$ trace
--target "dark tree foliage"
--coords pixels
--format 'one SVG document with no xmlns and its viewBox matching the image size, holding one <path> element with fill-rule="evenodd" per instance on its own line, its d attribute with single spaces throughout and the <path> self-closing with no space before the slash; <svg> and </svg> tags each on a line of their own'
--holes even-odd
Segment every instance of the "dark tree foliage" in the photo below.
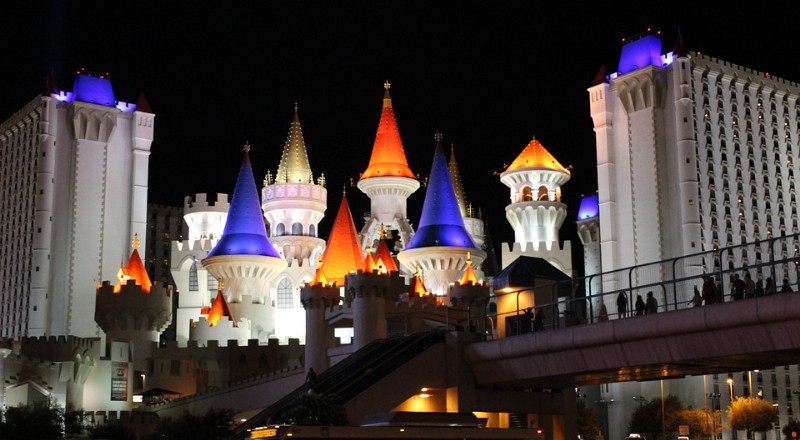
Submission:
<svg viewBox="0 0 800 440">
<path fill-rule="evenodd" d="M 785 440 L 793 440 L 800 435 L 800 420 L 793 418 L 791 418 L 787 424 L 782 428 L 782 432 Z M 792 433 L 796 433 L 793 437 Z"/>
<path fill-rule="evenodd" d="M 63 438 L 64 430 L 64 410 L 53 401 L 49 399 L 48 400 L 31 403 L 27 405 L 7 408 L 4 415 L 4 421 L 0 426 L 0 439 L 5 440 L 33 439 L 42 440 L 57 440 Z"/>
<path fill-rule="evenodd" d="M 582 439 L 594 439 L 600 431 L 600 424 L 594 419 L 592 408 L 586 406 L 585 402 L 582 400 L 577 400 L 577 432 Z"/>
<path fill-rule="evenodd" d="M 774 422 L 778 422 L 778 409 L 772 405 L 772 403 L 756 397 L 737 397 L 731 404 L 728 410 L 728 423 L 734 429 L 747 431 L 747 438 L 752 438 L 752 433 L 757 432 L 765 432 L 771 429 Z"/>
<path fill-rule="evenodd" d="M 118 423 L 106 423 L 106 424 L 88 428 L 90 439 L 115 440 L 135 440 L 135 435 L 130 429 L 123 425 Z"/>
<path fill-rule="evenodd" d="M 682 413 L 684 409 L 682 402 L 675 395 L 669 395 L 664 398 L 664 415 L 663 420 L 665 429 L 662 429 L 662 403 L 660 398 L 655 398 L 648 401 L 635 410 L 632 415 L 631 421 L 628 427 L 629 432 L 638 433 L 644 436 L 648 439 L 658 439 L 662 437 L 662 431 L 666 431 L 667 437 L 669 437 L 678 430 L 679 425 L 686 424 Z"/>
<path fill-rule="evenodd" d="M 198 416 L 186 411 L 180 418 L 174 419 L 170 419 L 166 418 L 161 420 L 158 425 L 155 432 L 148 438 L 152 440 L 223 440 L 228 439 L 231 434 L 232 426 L 233 411 L 229 409 L 218 410 L 211 408 L 204 415 Z"/>
<path fill-rule="evenodd" d="M 278 417 L 277 423 L 313 426 L 343 426 L 348 424 L 347 418 L 342 407 L 336 399 L 328 395 L 306 394 L 299 394 L 292 403 L 289 410 L 282 415 Z"/>
</svg>

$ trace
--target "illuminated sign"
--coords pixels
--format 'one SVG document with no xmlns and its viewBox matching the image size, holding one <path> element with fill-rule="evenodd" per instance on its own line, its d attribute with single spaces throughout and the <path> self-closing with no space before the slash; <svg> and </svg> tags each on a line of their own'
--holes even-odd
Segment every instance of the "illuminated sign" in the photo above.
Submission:
<svg viewBox="0 0 800 440">
<path fill-rule="evenodd" d="M 277 437 L 277 428 L 263 428 L 251 431 L 250 438 L 253 439 Z"/>
<path fill-rule="evenodd" d="M 127 401 L 128 397 L 127 392 L 128 364 L 123 362 L 112 362 L 111 381 L 111 392 L 110 401 Z"/>
</svg>

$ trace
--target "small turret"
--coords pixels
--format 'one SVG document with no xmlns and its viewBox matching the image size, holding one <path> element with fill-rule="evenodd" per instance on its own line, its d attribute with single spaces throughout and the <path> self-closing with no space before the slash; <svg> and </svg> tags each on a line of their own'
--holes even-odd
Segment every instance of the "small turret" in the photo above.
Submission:
<svg viewBox="0 0 800 440">
<path fill-rule="evenodd" d="M 104 281 L 97 289 L 95 308 L 95 321 L 106 334 L 108 340 L 130 341 L 134 344 L 134 367 L 140 371 L 144 371 L 147 351 L 152 341 L 158 342 L 160 333 L 172 322 L 172 290 L 170 285 L 165 286 L 158 283 L 151 283 L 138 252 L 139 242 L 137 235 L 132 242 L 133 250 L 127 262 L 120 267 L 116 285 L 112 285 L 109 281 Z"/>
<path fill-rule="evenodd" d="M 390 83 L 386 81 L 384 85 L 385 91 L 381 116 L 368 167 L 361 175 L 357 184 L 358 188 L 371 199 L 370 215 L 361 231 L 362 241 L 362 249 L 366 249 L 379 236 L 381 227 L 398 231 L 401 248 L 407 244 L 413 234 L 413 229 L 407 218 L 407 198 L 418 189 L 420 184 L 408 165 L 393 109 L 392 100 L 389 93 Z"/>
<path fill-rule="evenodd" d="M 467 231 L 459 208 L 447 163 L 441 145 L 441 135 L 437 134 L 437 143 L 418 230 L 404 250 L 398 253 L 398 260 L 410 271 L 417 267 L 421 267 L 426 277 L 425 282 L 430 291 L 439 296 L 445 295 L 448 284 L 456 282 L 466 269 L 468 253 L 474 256 L 476 267 L 480 265 L 486 257 L 486 252 L 478 248 Z"/>
</svg>

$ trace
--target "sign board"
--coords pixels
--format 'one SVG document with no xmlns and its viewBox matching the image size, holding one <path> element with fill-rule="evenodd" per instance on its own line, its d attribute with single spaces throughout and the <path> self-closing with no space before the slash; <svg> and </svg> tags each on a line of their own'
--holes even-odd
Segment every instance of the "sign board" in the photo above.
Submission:
<svg viewBox="0 0 800 440">
<path fill-rule="evenodd" d="M 679 425 L 679 435 L 682 436 L 688 436 L 689 434 L 689 425 Z"/>
</svg>

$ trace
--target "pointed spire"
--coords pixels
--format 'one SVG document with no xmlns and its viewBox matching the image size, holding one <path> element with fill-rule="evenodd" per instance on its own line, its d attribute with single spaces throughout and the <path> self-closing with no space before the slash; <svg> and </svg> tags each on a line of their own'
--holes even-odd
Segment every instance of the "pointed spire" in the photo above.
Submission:
<svg viewBox="0 0 800 440">
<path fill-rule="evenodd" d="M 247 142 L 243 148 L 244 152 L 243 158 L 233 195 L 230 201 L 230 206 L 222 237 L 213 249 L 209 252 L 208 257 L 220 255 L 257 255 L 280 258 L 279 254 L 268 239 L 260 202 L 258 191 L 256 187 L 249 155 L 250 146 Z"/>
<path fill-rule="evenodd" d="M 225 298 L 222 291 L 219 291 L 211 307 L 202 309 L 200 314 L 205 314 L 207 320 L 212 327 L 217 325 L 217 324 L 222 317 L 228 317 L 235 328 L 237 324 Z"/>
<path fill-rule="evenodd" d="M 465 218 L 467 215 L 466 202 L 463 184 L 454 152 L 454 146 L 451 142 L 450 157 L 448 167 L 461 214 Z"/>
<path fill-rule="evenodd" d="M 138 249 L 140 242 L 138 238 L 138 234 L 135 234 L 134 238 L 131 243 L 133 250 L 126 264 L 122 264 L 118 273 L 118 282 L 115 287 L 114 292 L 119 294 L 123 285 L 127 284 L 128 280 L 134 280 L 136 285 L 142 286 L 142 293 L 150 293 L 152 284 L 139 254 Z"/>
<path fill-rule="evenodd" d="M 322 270 L 322 266 L 323 262 L 321 260 L 318 264 L 317 270 L 315 272 L 315 276 L 309 284 L 309 286 L 323 286 L 329 283 Z"/>
<path fill-rule="evenodd" d="M 406 247 L 407 250 L 416 248 L 437 246 L 464 247 L 477 248 L 466 229 L 458 204 L 445 157 L 440 143 L 437 143 L 430 175 L 418 230 Z"/>
<path fill-rule="evenodd" d="M 277 171 L 275 183 L 313 183 L 313 176 L 308 157 L 298 113 L 298 104 L 295 100 L 294 109 L 294 115 L 287 136 L 279 166 Z"/>
<path fill-rule="evenodd" d="M 685 57 L 688 53 L 688 49 L 685 44 L 683 40 L 682 31 L 679 25 L 677 32 L 677 37 L 673 51 L 674 55 L 678 57 Z"/>
<path fill-rule="evenodd" d="M 563 172 L 569 174 L 570 172 L 557 161 L 534 136 L 532 140 L 506 169 L 503 173 L 504 174 L 517 169 L 526 168 L 544 168 Z"/>
<path fill-rule="evenodd" d="M 397 266 L 385 241 L 382 239 L 378 241 L 377 248 L 375 252 L 375 260 L 379 261 L 383 264 L 385 268 L 388 273 L 399 271 Z"/>
<path fill-rule="evenodd" d="M 420 297 L 425 295 L 427 291 L 425 287 L 419 267 L 417 267 L 414 276 L 414 284 L 412 290 L 412 296 Z"/>
<path fill-rule="evenodd" d="M 369 274 L 370 274 L 377 270 L 377 265 L 375 260 L 370 252 L 368 251 L 364 260 L 363 267 L 363 272 Z"/>
<path fill-rule="evenodd" d="M 608 75 L 606 66 L 602 63 L 596 74 L 594 79 L 591 84 L 592 87 L 601 84 L 605 83 Z"/>
<path fill-rule="evenodd" d="M 149 113 L 153 113 L 148 101 L 145 96 L 143 92 L 141 92 L 138 99 L 137 103 L 136 108 L 137 111 Z"/>
<path fill-rule="evenodd" d="M 459 285 L 463 286 L 470 284 L 474 285 L 478 284 L 479 280 L 473 269 L 472 264 L 471 255 L 468 251 L 467 258 L 467 266 L 465 272 L 459 282 Z"/>
<path fill-rule="evenodd" d="M 322 259 L 324 264 L 320 268 L 325 278 L 330 282 L 335 282 L 339 285 L 343 285 L 346 275 L 352 271 L 356 271 L 362 267 L 364 260 L 364 255 L 361 248 L 357 232 L 345 194 L 344 194 L 331 230 Z"/>
<path fill-rule="evenodd" d="M 384 85 L 385 91 L 381 116 L 368 168 L 362 173 L 360 180 L 375 177 L 405 177 L 414 179 L 415 175 L 409 168 L 395 117 L 389 92 L 389 83 L 387 80 Z"/>
</svg>

